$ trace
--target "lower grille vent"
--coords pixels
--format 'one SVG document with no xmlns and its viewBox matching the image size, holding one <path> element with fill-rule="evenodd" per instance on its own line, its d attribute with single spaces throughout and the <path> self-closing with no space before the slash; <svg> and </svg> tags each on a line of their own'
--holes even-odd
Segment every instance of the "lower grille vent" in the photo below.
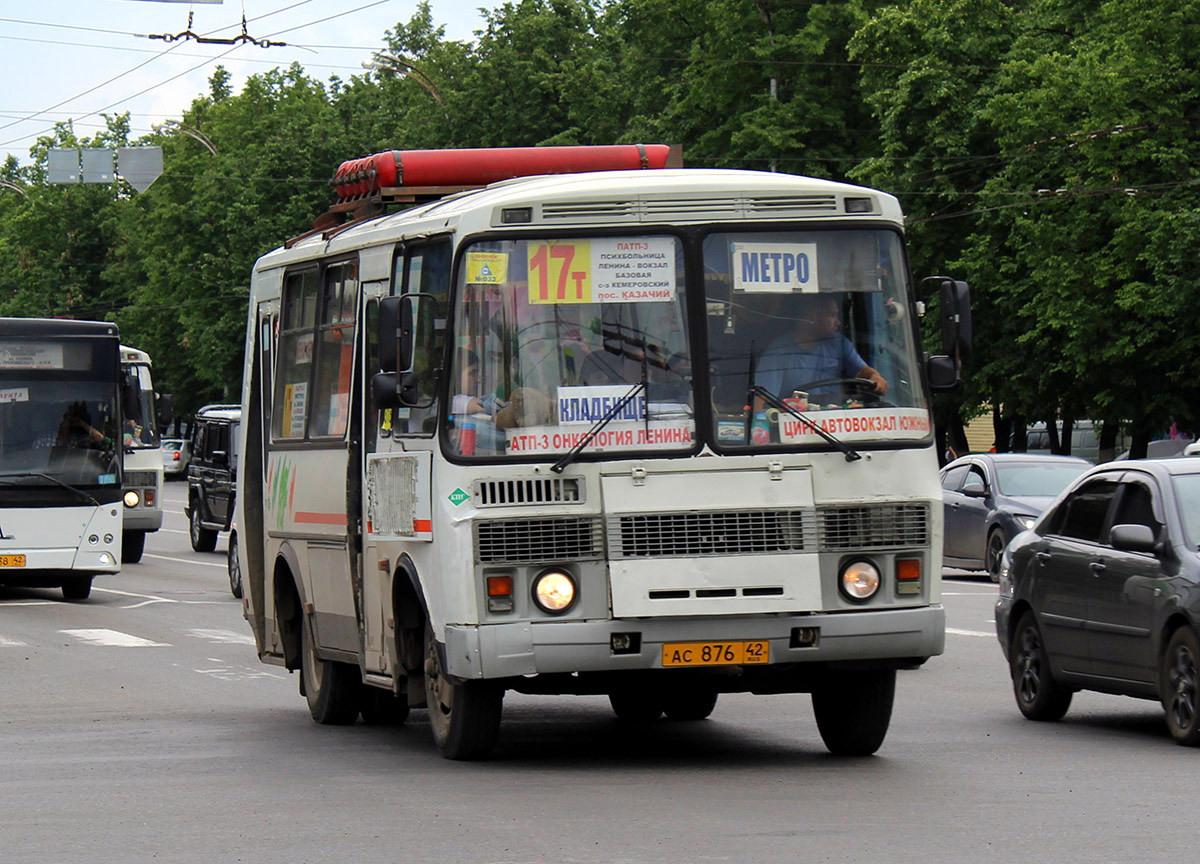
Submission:
<svg viewBox="0 0 1200 864">
<path fill-rule="evenodd" d="M 826 508 L 819 511 L 820 547 L 826 550 L 846 550 L 900 546 L 909 547 L 926 545 L 928 533 L 928 512 L 926 506 L 914 504 L 896 504 L 840 508 Z"/>
<path fill-rule="evenodd" d="M 798 552 L 813 548 L 813 537 L 808 529 L 812 517 L 799 510 L 752 510 L 626 515 L 609 520 L 609 545 L 613 558 L 707 556 Z"/>
<path fill-rule="evenodd" d="M 550 561 L 569 561 L 602 558 L 604 553 L 602 523 L 599 518 L 547 518 L 541 519 L 485 520 L 474 523 L 476 556 L 479 563 L 516 563 Z"/>
</svg>

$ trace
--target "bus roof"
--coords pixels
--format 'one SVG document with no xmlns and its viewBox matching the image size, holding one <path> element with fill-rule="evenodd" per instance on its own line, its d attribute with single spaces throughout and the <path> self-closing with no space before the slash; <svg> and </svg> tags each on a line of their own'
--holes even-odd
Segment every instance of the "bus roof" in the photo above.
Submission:
<svg viewBox="0 0 1200 864">
<path fill-rule="evenodd" d="M 257 271 L 315 257 L 345 252 L 415 234 L 506 229 L 693 224 L 709 222 L 765 222 L 786 219 L 858 220 L 873 219 L 903 225 L 903 215 L 895 196 L 865 187 L 796 175 L 745 170 L 684 168 L 647 171 L 612 171 L 513 178 L 354 224 L 337 226 L 325 232 L 315 232 L 289 247 L 280 247 L 258 259 Z M 529 217 L 515 223 L 501 214 L 529 207 Z M 851 199 L 856 210 L 848 210 L 845 199 Z"/>
<path fill-rule="evenodd" d="M 148 365 L 152 365 L 152 361 L 146 352 L 124 345 L 120 345 L 121 363 L 139 363 Z"/>
<path fill-rule="evenodd" d="M 117 325 L 108 322 L 90 321 L 68 319 L 0 318 L 0 332 L 12 336 L 101 336 L 119 338 Z"/>
</svg>

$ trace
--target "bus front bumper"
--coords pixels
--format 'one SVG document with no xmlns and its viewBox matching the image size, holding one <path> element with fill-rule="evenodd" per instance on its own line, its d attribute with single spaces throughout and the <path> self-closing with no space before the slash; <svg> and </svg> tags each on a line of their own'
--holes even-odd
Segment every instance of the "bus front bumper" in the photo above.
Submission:
<svg viewBox="0 0 1200 864">
<path fill-rule="evenodd" d="M 529 621 L 474 626 L 447 625 L 445 646 L 447 670 L 451 676 L 465 680 L 505 678 L 562 673 L 627 672 L 663 670 L 663 645 L 670 643 L 769 641 L 769 664 L 738 667 L 769 675 L 772 670 L 794 668 L 797 664 L 860 663 L 871 665 L 914 666 L 944 651 L 945 612 L 941 604 L 921 607 L 818 614 L 691 619 L 645 618 L 598 621 Z M 625 643 L 624 634 L 635 634 L 636 652 L 619 653 L 613 642 Z M 696 671 L 729 667 L 688 667 Z"/>
</svg>

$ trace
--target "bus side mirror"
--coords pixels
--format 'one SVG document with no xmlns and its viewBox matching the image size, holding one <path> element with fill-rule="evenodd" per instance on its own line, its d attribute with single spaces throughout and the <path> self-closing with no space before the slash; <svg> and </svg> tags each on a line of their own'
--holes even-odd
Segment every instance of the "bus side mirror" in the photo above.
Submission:
<svg viewBox="0 0 1200 864">
<path fill-rule="evenodd" d="M 927 374 L 931 390 L 935 392 L 950 392 L 956 390 L 960 381 L 958 364 L 953 357 L 942 355 L 927 358 Z"/>
<path fill-rule="evenodd" d="M 168 426 L 171 422 L 173 418 L 173 398 L 171 394 L 158 394 L 157 399 L 157 421 L 160 428 Z"/>
<path fill-rule="evenodd" d="M 380 372 L 374 375 L 371 382 L 374 407 L 378 410 L 391 409 L 401 407 L 399 396 L 398 372 L 392 372 Z"/>
<path fill-rule="evenodd" d="M 382 299 L 379 306 L 379 314 L 377 326 L 377 340 L 379 348 L 379 359 L 381 371 L 392 374 L 398 370 L 401 353 L 399 349 L 400 313 L 401 297 L 388 297 Z"/>
<path fill-rule="evenodd" d="M 922 279 L 922 288 L 936 282 L 939 295 L 939 315 L 941 326 L 943 351 L 961 361 L 970 355 L 972 344 L 972 326 L 970 296 L 968 283 L 939 276 Z"/>
</svg>

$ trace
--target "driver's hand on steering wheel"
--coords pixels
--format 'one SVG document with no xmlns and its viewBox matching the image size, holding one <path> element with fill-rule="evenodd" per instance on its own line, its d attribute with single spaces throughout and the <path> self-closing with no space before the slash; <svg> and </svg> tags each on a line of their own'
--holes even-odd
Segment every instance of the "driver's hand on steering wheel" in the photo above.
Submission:
<svg viewBox="0 0 1200 864">
<path fill-rule="evenodd" d="M 868 378 L 874 384 L 874 388 L 877 395 L 882 396 L 886 394 L 888 390 L 888 382 L 876 371 L 872 371 Z"/>
</svg>

